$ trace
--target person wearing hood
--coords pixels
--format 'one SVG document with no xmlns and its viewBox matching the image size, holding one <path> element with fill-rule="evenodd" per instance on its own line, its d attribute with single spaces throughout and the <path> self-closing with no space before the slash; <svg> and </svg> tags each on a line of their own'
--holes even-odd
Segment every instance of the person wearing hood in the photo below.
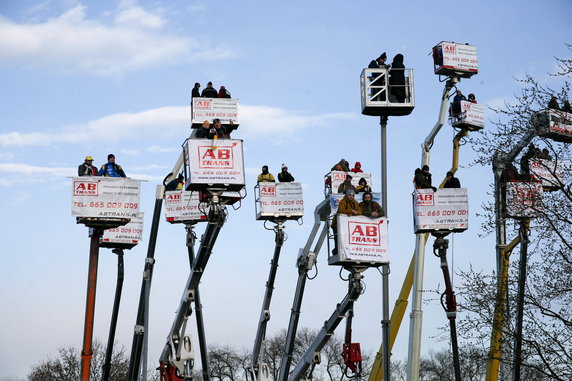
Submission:
<svg viewBox="0 0 572 381">
<path fill-rule="evenodd" d="M 476 98 L 474 94 L 472 93 L 471 92 L 468 96 L 468 101 L 474 104 L 477 104 Z"/>
<path fill-rule="evenodd" d="M 166 191 L 174 191 L 181 190 L 183 189 L 184 181 L 184 177 L 182 173 L 179 173 L 178 177 L 171 181 L 166 185 Z"/>
<path fill-rule="evenodd" d="M 357 173 L 361 173 L 364 171 L 362 170 L 361 169 L 361 164 L 360 162 L 356 162 L 354 166 L 355 167 L 351 169 L 351 172 Z"/>
<path fill-rule="evenodd" d="M 218 98 L 231 98 L 231 94 L 230 93 L 225 87 L 226 86 L 221 86 L 218 93 Z"/>
<path fill-rule="evenodd" d="M 345 214 L 348 216 L 352 216 L 361 215 L 362 212 L 358 203 L 355 199 L 355 190 L 350 189 L 345 192 L 344 197 L 340 201 L 338 207 L 337 212 L 332 221 L 331 227 L 333 232 L 334 240 L 334 249 L 331 254 L 337 255 L 337 214 Z"/>
<path fill-rule="evenodd" d="M 275 182 L 275 180 L 274 176 L 270 173 L 269 172 L 267 164 L 262 167 L 262 173 L 258 175 L 257 182 Z"/>
<path fill-rule="evenodd" d="M 444 185 L 444 188 L 461 188 L 461 185 L 459 179 L 455 177 L 453 173 L 450 171 L 448 171 L 446 175 L 446 181 Z"/>
<path fill-rule="evenodd" d="M 432 189 L 435 191 L 438 189 L 432 186 L 432 176 L 429 170 L 429 165 L 423 165 L 422 169 L 417 168 L 415 171 L 414 181 L 416 189 Z"/>
<path fill-rule="evenodd" d="M 92 164 L 94 159 L 90 156 L 86 156 L 85 159 L 84 163 L 78 166 L 78 176 L 97 176 L 98 172 L 97 167 Z"/>
<path fill-rule="evenodd" d="M 338 189 L 337 193 L 346 194 L 348 190 L 352 190 L 357 193 L 357 190 L 353 184 L 351 183 L 352 177 L 351 175 L 347 174 L 344 182 L 342 182 L 338 188 Z"/>
<path fill-rule="evenodd" d="M 294 177 L 288 172 L 288 167 L 284 164 L 282 164 L 280 173 L 278 173 L 278 178 L 279 182 L 291 182 L 295 181 Z"/>
<path fill-rule="evenodd" d="M 377 202 L 373 201 L 373 196 L 371 192 L 365 192 L 363 195 L 363 201 L 359 205 L 362 215 L 375 218 L 380 217 L 384 217 L 385 215 L 384 209 L 380 206 Z"/>
<path fill-rule="evenodd" d="M 344 159 L 342 159 L 330 169 L 333 171 L 340 171 L 349 172 L 349 162 Z"/>
<path fill-rule="evenodd" d="M 367 183 L 366 179 L 362 177 L 359 181 L 358 183 L 357 190 L 358 193 L 369 192 L 371 192 L 372 191 L 370 186 Z"/>
<path fill-rule="evenodd" d="M 195 84 L 192 90 L 191 98 L 200 97 L 201 97 L 199 90 L 200 88 L 200 83 L 195 83 Z"/>
<path fill-rule="evenodd" d="M 403 61 L 404 58 L 402 54 L 397 54 L 394 58 L 391 66 L 389 82 L 390 88 L 390 93 L 397 98 L 397 102 L 404 103 L 406 98 L 405 81 L 405 67 Z"/>
<path fill-rule="evenodd" d="M 561 110 L 568 113 L 571 113 L 571 106 L 569 101 L 568 100 L 564 100 L 563 105 Z"/>
</svg>

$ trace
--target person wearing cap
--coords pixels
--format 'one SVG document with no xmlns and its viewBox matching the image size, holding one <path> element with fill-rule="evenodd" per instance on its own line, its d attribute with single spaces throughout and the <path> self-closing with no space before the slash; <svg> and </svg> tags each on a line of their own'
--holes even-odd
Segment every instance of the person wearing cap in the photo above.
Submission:
<svg viewBox="0 0 572 381">
<path fill-rule="evenodd" d="M 345 194 L 348 190 L 352 190 L 357 193 L 357 188 L 351 183 L 352 177 L 351 175 L 347 174 L 346 177 L 345 181 L 338 187 L 338 191 L 337 193 Z"/>
<path fill-rule="evenodd" d="M 192 88 L 191 98 L 199 97 L 201 96 L 199 91 L 200 87 L 200 83 L 196 82 L 198 83 L 195 83 L 193 89 Z"/>
<path fill-rule="evenodd" d="M 548 104 L 548 107 L 549 109 L 560 110 L 560 107 L 557 100 L 557 96 L 554 93 L 551 98 Z"/>
<path fill-rule="evenodd" d="M 84 163 L 78 166 L 78 176 L 97 176 L 98 174 L 97 167 L 93 165 L 93 158 L 90 156 L 86 156 L 85 159 Z"/>
<path fill-rule="evenodd" d="M 335 246 L 332 254 L 337 255 L 337 214 L 345 214 L 348 216 L 352 216 L 361 215 L 362 213 L 361 209 L 358 203 L 355 199 L 355 190 L 350 189 L 345 192 L 344 197 L 339 201 L 337 212 L 332 221 L 331 227 L 333 232 Z"/>
<path fill-rule="evenodd" d="M 112 154 L 108 154 L 108 162 L 101 167 L 98 173 L 99 176 L 112 177 L 126 177 L 125 173 L 121 167 L 121 166 L 115 163 L 115 156 Z"/>
<path fill-rule="evenodd" d="M 171 181 L 167 184 L 165 190 L 168 191 L 174 191 L 181 190 L 183 189 L 184 181 L 184 177 L 182 173 L 179 173 L 178 177 Z"/>
<path fill-rule="evenodd" d="M 257 182 L 275 182 L 275 180 L 274 176 L 270 173 L 269 172 L 267 164 L 262 167 L 262 173 L 258 175 Z"/>
<path fill-rule="evenodd" d="M 288 172 L 288 167 L 284 164 L 282 164 L 280 173 L 278 173 L 278 178 L 279 182 L 291 182 L 295 181 L 294 177 Z"/>
<path fill-rule="evenodd" d="M 201 97 L 213 98 L 217 98 L 218 96 L 218 94 L 216 90 L 213 86 L 212 82 L 208 82 L 207 87 L 204 89 L 203 90 L 201 94 Z"/>
</svg>

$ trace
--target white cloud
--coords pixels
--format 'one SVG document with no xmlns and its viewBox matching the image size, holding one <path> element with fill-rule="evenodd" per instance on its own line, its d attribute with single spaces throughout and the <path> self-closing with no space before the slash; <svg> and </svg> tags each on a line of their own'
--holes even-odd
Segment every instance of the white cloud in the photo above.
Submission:
<svg viewBox="0 0 572 381">
<path fill-rule="evenodd" d="M 181 147 L 162 146 L 156 145 L 152 145 L 145 150 L 150 153 L 170 153 L 180 151 Z"/>
<path fill-rule="evenodd" d="M 16 65 L 26 67 L 36 67 L 53 66 L 68 72 L 85 72 L 100 75 L 118 76 L 130 70 L 145 68 L 176 62 L 180 64 L 200 60 L 215 60 L 234 56 L 234 52 L 228 48 L 204 46 L 197 40 L 187 37 L 161 34 L 160 30 L 167 21 L 137 6 L 121 7 L 115 15 L 113 25 L 107 25 L 96 19 L 86 19 L 86 6 L 78 5 L 59 16 L 40 23 L 17 24 L 6 18 L 0 16 L 0 61 L 4 65 Z"/>
<path fill-rule="evenodd" d="M 119 113 L 93 120 L 80 125 L 68 126 L 56 132 L 51 133 L 41 132 L 21 133 L 16 131 L 0 135 L 0 146 L 46 146 L 54 144 L 71 144 L 88 140 L 95 142 L 99 139 L 106 142 L 131 141 L 151 137 L 155 139 L 159 137 L 165 138 L 175 136 L 182 136 L 190 133 L 189 124 L 190 114 L 187 106 L 170 106 L 133 113 Z M 259 137 L 265 138 L 271 135 L 275 144 L 298 137 L 298 131 L 311 127 L 326 126 L 333 120 L 357 118 L 355 114 L 347 113 L 313 114 L 309 116 L 302 113 L 283 109 L 264 106 L 254 106 L 242 105 L 240 109 L 241 124 L 239 128 L 239 136 L 255 139 Z M 152 146 L 147 150 L 160 150 L 160 146 Z M 125 151 L 127 155 L 136 153 Z"/>
</svg>

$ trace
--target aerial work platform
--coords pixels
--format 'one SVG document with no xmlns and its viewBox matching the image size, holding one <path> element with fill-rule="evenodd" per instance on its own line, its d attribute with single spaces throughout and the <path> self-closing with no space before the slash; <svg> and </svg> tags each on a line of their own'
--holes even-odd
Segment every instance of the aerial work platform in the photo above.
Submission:
<svg viewBox="0 0 572 381">
<path fill-rule="evenodd" d="M 414 229 L 415 234 L 422 233 L 457 232 L 462 232 L 468 229 L 468 219 L 469 215 L 468 194 L 466 188 L 441 188 L 436 191 L 429 189 L 416 189 L 413 193 Z"/>
<path fill-rule="evenodd" d="M 76 217 L 78 222 L 84 224 L 89 227 L 107 229 L 115 228 L 127 224 L 131 219 L 139 217 L 140 193 L 140 186 L 141 180 L 137 180 L 119 177 L 84 177 L 72 177 L 72 216 Z"/>
<path fill-rule="evenodd" d="M 470 131 L 476 131 L 480 130 L 484 128 L 484 106 L 479 104 L 474 103 L 467 101 L 461 101 L 460 104 L 461 110 L 460 114 L 455 115 L 451 114 L 449 119 L 452 126 L 454 127 L 466 129 Z"/>
<path fill-rule="evenodd" d="M 478 73 L 478 63 L 476 47 L 468 44 L 458 44 L 458 43 L 442 41 L 434 47 L 433 46 L 432 52 L 434 64 L 434 73 L 438 75 L 459 77 L 462 78 L 469 78 Z"/>
<path fill-rule="evenodd" d="M 232 129 L 236 129 L 240 125 L 239 114 L 239 100 L 235 98 L 212 98 L 194 97 L 191 102 L 192 128 L 200 128 L 204 121 L 208 121 L 212 124 L 214 119 L 219 119 L 222 125 L 228 128 L 232 126 Z"/>
<path fill-rule="evenodd" d="M 501 190 L 504 196 L 504 201 L 502 207 L 503 213 L 503 217 L 507 218 L 524 219 L 538 217 L 543 211 L 543 192 L 542 183 L 538 181 L 508 181 L 501 185 Z"/>
<path fill-rule="evenodd" d="M 242 140 L 226 139 L 188 139 L 184 145 L 185 167 L 185 179 L 187 179 L 186 190 L 196 190 L 203 191 L 209 189 L 214 189 L 222 191 L 239 191 L 244 188 L 245 184 L 244 168 L 242 144 Z"/>
<path fill-rule="evenodd" d="M 560 189 L 565 180 L 565 173 L 569 172 L 572 168 L 572 160 L 558 160 L 558 161 L 543 159 L 529 159 L 529 165 L 531 180 L 540 181 L 542 184 L 543 191 L 555 191 Z"/>
<path fill-rule="evenodd" d="M 361 97 L 361 106 L 362 114 L 373 116 L 398 116 L 409 115 L 415 107 L 414 94 L 414 86 L 413 69 L 408 68 L 402 69 L 393 69 L 394 70 L 403 70 L 404 83 L 400 84 L 390 84 L 390 73 L 392 69 L 381 68 L 368 69 L 363 69 L 360 77 Z M 401 103 L 394 94 L 396 92 L 403 94 L 405 98 Z"/>
<path fill-rule="evenodd" d="M 572 143 L 572 113 L 565 112 L 559 110 L 547 109 L 543 111 L 535 112 L 532 117 L 532 122 L 537 130 L 539 136 L 551 139 L 555 141 L 566 143 Z"/>
<path fill-rule="evenodd" d="M 259 182 L 255 188 L 255 207 L 257 220 L 297 220 L 303 217 L 304 211 L 302 184 L 299 182 Z"/>
<path fill-rule="evenodd" d="M 328 264 L 346 267 L 378 267 L 389 263 L 389 255 L 387 223 L 387 218 L 384 217 L 374 218 L 358 215 L 359 216 L 348 216 L 343 214 L 339 214 L 333 218 L 337 218 L 337 252 L 328 257 Z"/>
<path fill-rule="evenodd" d="M 136 246 L 142 238 L 144 223 L 144 213 L 139 213 L 139 217 L 131 218 L 130 222 L 125 225 L 110 229 L 104 230 L 103 234 L 100 238 L 99 245 L 101 247 L 115 249 L 125 249 L 129 250 Z"/>
</svg>

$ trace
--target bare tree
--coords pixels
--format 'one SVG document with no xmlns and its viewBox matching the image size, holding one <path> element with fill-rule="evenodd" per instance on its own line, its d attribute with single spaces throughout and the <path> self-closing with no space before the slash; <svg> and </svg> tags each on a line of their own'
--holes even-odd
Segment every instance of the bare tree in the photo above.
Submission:
<svg viewBox="0 0 572 381">
<path fill-rule="evenodd" d="M 53 357 L 48 356 L 47 360 L 41 362 L 33 366 L 27 377 L 27 381 L 78 381 L 80 374 L 80 367 L 81 349 L 70 346 L 57 348 L 57 355 Z M 127 381 L 128 376 L 129 361 L 126 355 L 125 347 L 114 347 L 111 363 L 110 379 L 116 381 Z M 90 375 L 90 380 L 101 380 L 102 374 L 102 369 L 105 359 L 105 349 L 102 343 L 98 340 L 94 340 L 92 348 L 93 352 L 93 357 L 91 362 Z"/>
<path fill-rule="evenodd" d="M 544 192 L 544 208 L 538 217 L 532 220 L 529 232 L 528 275 L 526 280 L 523 334 L 523 371 L 529 375 L 523 379 L 572 380 L 572 174 L 572 167 L 564 167 L 558 192 Z M 531 127 L 531 119 L 536 112 L 545 110 L 551 97 L 555 94 L 561 103 L 569 99 L 570 89 L 569 79 L 572 74 L 572 59 L 557 59 L 558 71 L 554 76 L 562 80 L 558 90 L 540 83 L 530 74 L 521 79 L 522 89 L 513 102 L 505 102 L 504 106 L 493 109 L 497 118 L 482 135 L 470 139 L 478 157 L 475 164 L 490 165 L 494 154 L 499 151 L 509 152 Z M 478 272 L 471 268 L 462 272 L 463 283 L 460 289 L 460 308 L 465 311 L 459 325 L 460 333 L 464 339 L 480 347 L 488 348 L 497 291 L 496 283 L 498 274 Z M 508 307 L 504 313 L 503 320 L 512 323 L 503 325 L 503 337 L 511 344 L 516 331 L 512 318 L 516 313 L 514 301 L 517 295 L 518 262 L 514 260 L 509 271 L 508 293 Z M 546 137 L 534 137 L 533 144 L 547 149 L 555 162 L 563 162 L 572 157 L 572 149 L 569 143 L 556 142 Z M 493 233 L 495 226 L 493 201 L 484 204 L 482 216 L 484 234 Z M 508 220 L 507 225 L 507 237 L 518 237 L 518 222 Z M 500 361 L 511 363 L 511 354 L 507 353 Z M 521 155 L 519 160 L 524 163 L 527 159 Z"/>
</svg>

